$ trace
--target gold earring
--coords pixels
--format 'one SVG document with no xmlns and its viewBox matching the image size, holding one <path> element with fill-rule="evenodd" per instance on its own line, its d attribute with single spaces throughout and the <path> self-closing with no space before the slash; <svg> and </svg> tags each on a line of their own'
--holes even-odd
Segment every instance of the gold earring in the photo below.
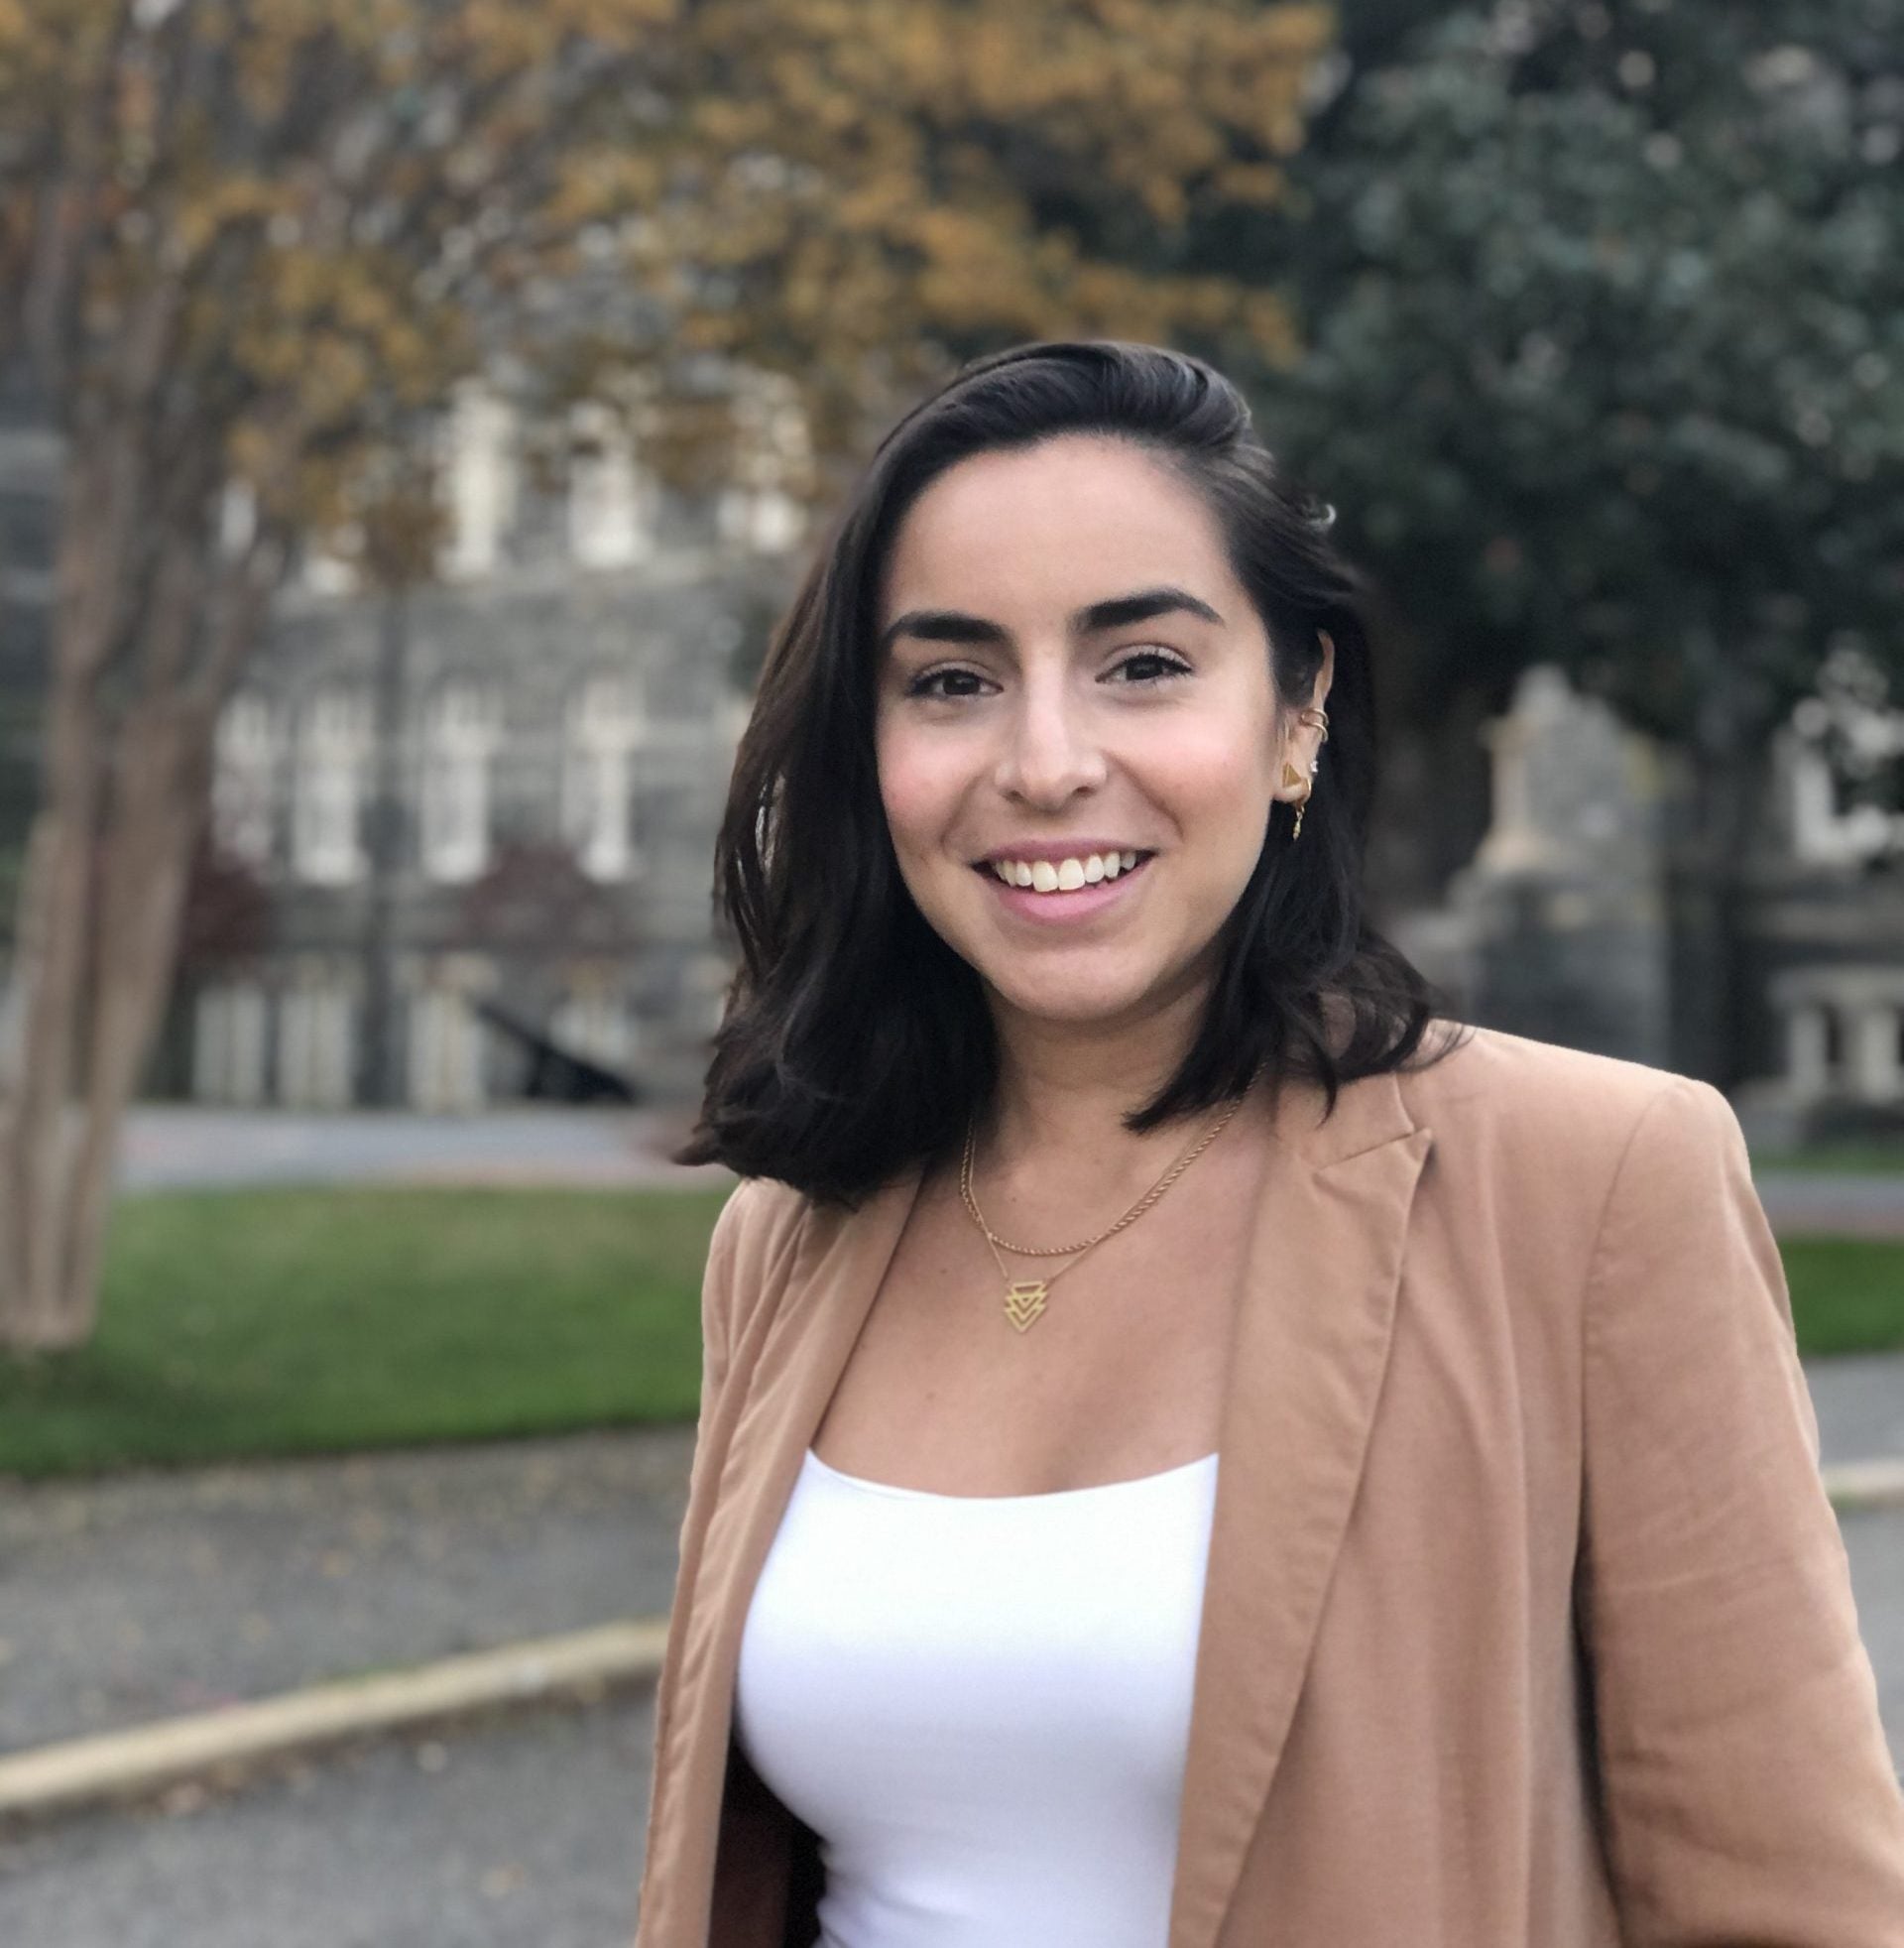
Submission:
<svg viewBox="0 0 1904 1948">
<path fill-rule="evenodd" d="M 1294 824 L 1292 830 L 1292 843 L 1300 837 L 1304 812 L 1309 798 L 1313 791 L 1313 786 L 1301 798 L 1295 801 L 1296 811 Z"/>
</svg>

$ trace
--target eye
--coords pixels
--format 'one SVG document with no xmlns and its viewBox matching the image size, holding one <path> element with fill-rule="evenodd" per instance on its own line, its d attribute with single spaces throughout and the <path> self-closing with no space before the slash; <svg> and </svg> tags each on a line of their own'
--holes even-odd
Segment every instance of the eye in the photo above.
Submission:
<svg viewBox="0 0 1904 1948">
<path fill-rule="evenodd" d="M 978 695 L 986 680 L 978 671 L 954 666 L 944 666 L 920 672 L 908 681 L 904 694 L 909 697 L 963 698 Z"/>
<path fill-rule="evenodd" d="M 1191 673 L 1189 666 L 1170 652 L 1154 649 L 1142 649 L 1117 665 L 1113 673 L 1128 682 L 1148 685 Z"/>
</svg>

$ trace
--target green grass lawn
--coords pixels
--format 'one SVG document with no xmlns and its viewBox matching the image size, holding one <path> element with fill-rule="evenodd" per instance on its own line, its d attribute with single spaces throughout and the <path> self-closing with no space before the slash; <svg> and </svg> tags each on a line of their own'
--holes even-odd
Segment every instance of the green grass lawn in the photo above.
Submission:
<svg viewBox="0 0 1904 1948">
<path fill-rule="evenodd" d="M 600 1425 L 690 1418 L 696 1409 L 700 1361 L 698 1295 L 707 1239 L 726 1190 L 600 1192 L 582 1189 L 295 1188 L 123 1197 L 113 1217 L 99 1334 L 84 1350 L 23 1363 L 0 1358 L 0 1472 L 47 1474 L 252 1454 L 281 1454 L 514 1435 Z"/>
<path fill-rule="evenodd" d="M 1849 1172 L 1859 1174 L 1904 1174 L 1904 1143 L 1873 1140 L 1821 1143 L 1796 1151 L 1755 1150 L 1750 1154 L 1755 1170 L 1788 1170 L 1798 1172 Z"/>
<path fill-rule="evenodd" d="M 123 1466 L 486 1438 L 692 1417 L 699 1388 L 698 1289 L 707 1237 L 725 1190 L 603 1192 L 577 1190 L 304 1188 L 125 1197 L 114 1211 L 101 1332 L 76 1354 L 0 1364 L 0 1471 L 35 1476 Z M 1784 1245 L 1802 1350 L 1819 1354 L 1904 1346 L 1904 1245 L 1804 1237 Z"/>
<path fill-rule="evenodd" d="M 1904 1349 L 1904 1243 L 1833 1237 L 1794 1237 L 1780 1241 L 1801 1350 L 1807 1357 Z"/>
</svg>

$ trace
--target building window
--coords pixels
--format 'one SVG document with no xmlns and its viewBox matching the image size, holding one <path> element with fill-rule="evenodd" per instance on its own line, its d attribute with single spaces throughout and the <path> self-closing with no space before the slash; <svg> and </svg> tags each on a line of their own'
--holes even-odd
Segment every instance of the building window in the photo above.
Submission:
<svg viewBox="0 0 1904 1948">
<path fill-rule="evenodd" d="M 441 491 L 447 507 L 449 539 L 439 557 L 439 571 L 448 579 L 468 579 L 494 571 L 515 515 L 517 494 L 516 420 L 509 403 L 478 382 L 460 388 L 443 430 Z"/>
<path fill-rule="evenodd" d="M 274 786 L 278 771 L 278 744 L 268 704 L 261 696 L 242 694 L 232 699 L 221 715 L 216 732 L 211 820 L 215 849 L 227 857 L 258 868 L 269 864 L 273 848 Z"/>
<path fill-rule="evenodd" d="M 640 867 L 634 816 L 635 758 L 645 738 L 645 714 L 627 678 L 606 674 L 592 678 L 569 699 L 562 777 L 562 832 L 584 874 L 605 884 L 630 878 Z"/>
<path fill-rule="evenodd" d="M 794 383 L 782 375 L 756 373 L 745 383 L 734 404 L 737 436 L 730 484 L 723 491 L 717 505 L 717 528 L 722 540 L 748 549 L 776 554 L 793 547 L 805 531 L 806 517 L 797 491 L 810 475 L 812 460 L 810 434 Z"/>
<path fill-rule="evenodd" d="M 486 981 L 484 965 L 466 956 L 446 956 L 431 969 L 425 985 L 411 994 L 408 1012 L 408 1099 L 414 1108 L 433 1112 L 456 1112 L 481 1108 L 487 1099 L 482 1023 L 470 1004 L 469 995 Z"/>
<path fill-rule="evenodd" d="M 447 883 L 468 882 L 483 873 L 490 858 L 490 770 L 501 724 L 495 701 L 470 684 L 451 684 L 438 691 L 429 703 L 424 726 L 423 773 L 419 824 L 423 869 L 430 878 Z"/>
<path fill-rule="evenodd" d="M 354 1069 L 353 997 L 348 986 L 319 972 L 304 972 L 281 998 L 279 1012 L 278 1058 L 278 1099 L 287 1106 L 327 1108 L 346 1107 L 354 1100 Z"/>
<path fill-rule="evenodd" d="M 653 550 L 653 486 L 636 463 L 633 442 L 623 420 L 602 404 L 592 403 L 577 409 L 573 417 L 574 444 L 570 455 L 567 509 L 569 548 L 578 565 L 607 569 L 627 566 L 647 558 Z"/>
<path fill-rule="evenodd" d="M 1859 1012 L 1855 1019 L 1854 1081 L 1857 1092 L 1865 1098 L 1888 1103 L 1897 1100 L 1904 1082 L 1896 1056 L 1898 1036 L 1899 1008 L 1884 1000 L 1871 1000 Z"/>
<path fill-rule="evenodd" d="M 361 841 L 361 815 L 371 744 L 371 720 L 367 697 L 333 690 L 313 697 L 304 709 L 299 725 L 293 812 L 294 869 L 302 880 L 319 884 L 347 884 L 362 877 L 366 863 Z"/>
<path fill-rule="evenodd" d="M 258 985 L 237 983 L 209 986 L 197 992 L 193 1013 L 192 1063 L 192 1096 L 199 1101 L 246 1106 L 261 1104 L 266 1097 L 267 1003 L 264 991 Z"/>
</svg>

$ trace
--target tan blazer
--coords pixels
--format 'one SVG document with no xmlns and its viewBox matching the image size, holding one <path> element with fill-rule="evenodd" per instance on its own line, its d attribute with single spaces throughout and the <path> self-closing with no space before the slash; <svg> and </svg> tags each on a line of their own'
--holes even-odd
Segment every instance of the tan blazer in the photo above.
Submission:
<svg viewBox="0 0 1904 1948">
<path fill-rule="evenodd" d="M 1716 1089 L 1663 1071 L 1486 1031 L 1436 1067 L 1351 1083 L 1325 1123 L 1319 1090 L 1291 1083 L 1262 1148 L 1260 1189 L 1238 1308 L 1167 1948 L 1609 1948 L 1618 1943 L 1788 1948 L 1904 1948 L 1904 1800 L 1887 1755 L 1839 1531 L 1819 1478 L 1816 1420 L 1796 1357 L 1784 1278 L 1733 1113 Z M 793 1483 L 917 1193 L 916 1173 L 846 1217 L 816 1212 L 781 1184 L 749 1180 L 728 1203 L 709 1253 L 703 1408 L 664 1672 L 637 1948 L 811 1948 L 813 1838 L 767 1790 L 731 1741 L 733 1684 L 747 1607 Z"/>
</svg>

